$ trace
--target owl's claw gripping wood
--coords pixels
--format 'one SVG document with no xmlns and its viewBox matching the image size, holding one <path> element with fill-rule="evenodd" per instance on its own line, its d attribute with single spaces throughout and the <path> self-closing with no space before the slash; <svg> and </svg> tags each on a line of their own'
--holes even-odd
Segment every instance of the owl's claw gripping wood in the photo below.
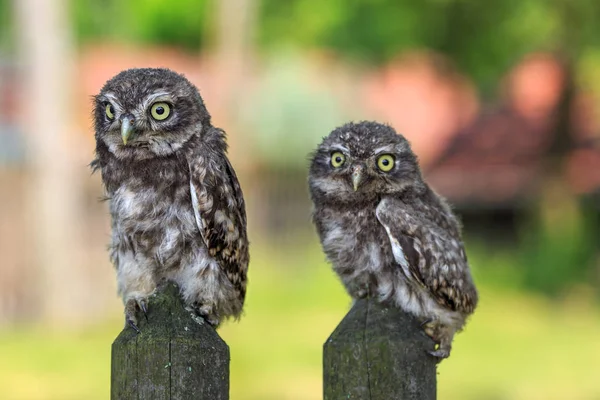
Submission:
<svg viewBox="0 0 600 400">
<path fill-rule="evenodd" d="M 422 322 L 420 326 L 421 326 L 421 328 L 425 329 L 427 325 L 434 321 L 434 319 L 432 318 L 428 318 L 426 319 Z M 430 336 L 429 334 L 428 336 Z"/>
<path fill-rule="evenodd" d="M 148 319 L 147 314 L 147 303 L 145 299 L 129 299 L 126 303 L 125 307 L 125 311 L 126 325 L 128 325 L 138 333 L 142 333 L 141 332 L 137 325 L 138 321 L 136 315 L 138 310 L 141 310 L 144 314 L 146 320 Z"/>
<path fill-rule="evenodd" d="M 140 300 L 138 304 L 139 304 L 140 309 L 143 311 L 145 319 L 146 319 L 147 322 L 148 320 L 147 312 L 148 314 L 147 307 L 147 302 L 143 299 L 141 300 Z"/>
<path fill-rule="evenodd" d="M 215 328 L 219 326 L 220 322 L 220 318 L 215 311 L 213 306 L 207 305 L 203 305 L 196 308 L 197 315 L 198 314 L 208 323 Z"/>
<path fill-rule="evenodd" d="M 126 316 L 126 323 L 139 334 L 141 333 L 140 329 L 139 329 L 134 321 L 128 316 Z"/>
<path fill-rule="evenodd" d="M 424 329 L 424 333 L 428 335 L 436 344 L 436 349 L 427 353 L 433 356 L 442 359 L 449 357 L 451 350 L 451 346 L 454 334 L 454 330 L 447 326 L 432 318 L 430 318 L 421 325 Z"/>
<path fill-rule="evenodd" d="M 439 343 L 438 336 L 438 329 L 439 325 L 435 323 L 435 320 L 430 320 L 432 321 L 427 321 L 421 325 L 424 330 L 425 333 L 430 337 L 437 343 Z"/>
<path fill-rule="evenodd" d="M 443 348 L 439 347 L 437 350 L 431 351 L 430 350 L 429 354 L 440 359 L 448 358 L 450 354 L 450 348 Z"/>
</svg>

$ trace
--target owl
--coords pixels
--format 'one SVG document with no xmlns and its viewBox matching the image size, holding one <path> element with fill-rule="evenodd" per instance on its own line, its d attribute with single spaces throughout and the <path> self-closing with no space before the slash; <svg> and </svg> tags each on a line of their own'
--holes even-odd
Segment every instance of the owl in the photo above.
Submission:
<svg viewBox="0 0 600 400">
<path fill-rule="evenodd" d="M 395 305 L 419 318 L 425 331 L 436 343 L 432 355 L 441 359 L 449 356 L 454 334 L 461 329 L 477 305 L 478 295 L 471 276 L 461 236 L 459 223 L 446 202 L 429 187 L 422 177 L 417 159 L 406 139 L 389 126 L 373 122 L 347 123 L 336 129 L 325 138 L 312 156 L 309 177 L 310 196 L 314 205 L 313 218 L 324 252 L 350 295 L 355 299 L 370 297 L 383 303 Z"/>
<path fill-rule="evenodd" d="M 107 195 L 112 222 L 112 239 L 109 247 L 110 257 L 116 269 L 118 291 L 124 302 L 126 323 L 138 332 L 136 311 L 147 312 L 148 298 L 162 282 L 171 281 L 178 284 L 184 303 L 216 327 L 223 318 L 240 316 L 245 298 L 249 257 L 244 198 L 237 177 L 227 157 L 224 131 L 211 125 L 211 118 L 197 89 L 183 76 L 167 69 L 147 69 L 125 70 L 108 81 L 94 99 L 94 110 L 96 149 L 92 169 L 100 171 Z"/>
</svg>

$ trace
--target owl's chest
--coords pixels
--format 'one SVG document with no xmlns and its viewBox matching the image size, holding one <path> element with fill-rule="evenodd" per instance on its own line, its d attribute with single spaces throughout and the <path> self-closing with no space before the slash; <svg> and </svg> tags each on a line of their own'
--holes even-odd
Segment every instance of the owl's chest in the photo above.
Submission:
<svg viewBox="0 0 600 400">
<path fill-rule="evenodd" d="M 184 225 L 195 225 L 190 193 L 188 185 L 172 185 L 161 187 L 129 185 L 123 184 L 111 197 L 111 214 L 119 221 L 136 229 L 142 228 L 149 228 L 154 225 L 180 223 Z"/>
<path fill-rule="evenodd" d="M 163 257 L 176 252 L 199 233 L 193 212 L 189 189 L 189 185 L 179 184 L 157 186 L 125 184 L 117 189 L 112 196 L 110 205 L 113 222 L 113 239 L 119 247 L 126 246 L 132 246 L 134 251 L 143 251 L 153 256 L 157 255 Z"/>
<path fill-rule="evenodd" d="M 377 219 L 374 210 L 350 211 L 325 211 L 321 220 L 321 237 L 324 250 L 335 268 L 341 270 L 354 270 L 361 269 L 376 271 L 391 263 L 393 257 L 385 231 Z"/>
<path fill-rule="evenodd" d="M 183 229 L 195 226 L 189 187 L 189 177 L 187 164 L 185 160 L 174 157 L 144 160 L 137 162 L 123 163 L 111 157 L 102 170 L 102 177 L 110 196 L 110 209 L 113 222 L 118 228 L 127 232 L 151 231 L 178 225 Z"/>
</svg>

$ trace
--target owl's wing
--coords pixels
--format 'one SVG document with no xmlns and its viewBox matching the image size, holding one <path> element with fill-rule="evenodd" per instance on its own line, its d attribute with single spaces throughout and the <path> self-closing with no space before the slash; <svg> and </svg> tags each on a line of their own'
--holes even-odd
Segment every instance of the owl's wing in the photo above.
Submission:
<svg viewBox="0 0 600 400">
<path fill-rule="evenodd" d="M 215 258 L 221 268 L 239 293 L 243 301 L 245 296 L 247 271 L 249 260 L 245 205 L 241 188 L 234 170 L 223 152 L 214 152 L 209 156 L 202 154 L 193 154 L 189 160 L 190 170 L 190 189 L 196 222 L 210 255 Z"/>
<path fill-rule="evenodd" d="M 408 281 L 428 289 L 438 303 L 454 311 L 465 313 L 472 313 L 477 303 L 477 293 L 471 278 L 464 249 L 456 227 L 452 229 L 444 229 L 432 220 L 425 217 L 423 213 L 417 214 L 411 207 L 397 199 L 384 198 L 377 207 L 376 214 L 379 221 L 385 229 L 389 238 L 395 260 L 399 265 Z"/>
</svg>

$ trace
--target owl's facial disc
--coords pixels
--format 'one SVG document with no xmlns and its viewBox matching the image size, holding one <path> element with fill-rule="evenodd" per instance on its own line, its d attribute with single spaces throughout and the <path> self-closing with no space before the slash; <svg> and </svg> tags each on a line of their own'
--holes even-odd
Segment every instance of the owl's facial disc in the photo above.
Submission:
<svg viewBox="0 0 600 400">
<path fill-rule="evenodd" d="M 196 87 L 183 76 L 166 69 L 143 68 L 123 71 L 107 81 L 98 95 L 94 97 L 95 106 L 94 117 L 96 138 L 99 148 L 104 148 L 119 160 L 142 160 L 173 155 L 196 137 L 201 139 L 211 126 L 210 116 Z"/>
<path fill-rule="evenodd" d="M 161 90 L 145 96 L 141 102 L 133 103 L 123 103 L 116 94 L 110 92 L 104 93 L 101 99 L 103 103 L 106 124 L 109 136 L 105 136 L 105 140 L 111 141 L 112 149 L 119 145 L 124 147 L 141 149 L 160 146 L 166 148 L 176 140 L 168 135 L 176 135 L 177 129 L 172 128 L 178 123 L 174 110 L 174 104 L 175 98 L 168 93 Z M 120 135 L 112 138 L 113 134 Z"/>
</svg>

